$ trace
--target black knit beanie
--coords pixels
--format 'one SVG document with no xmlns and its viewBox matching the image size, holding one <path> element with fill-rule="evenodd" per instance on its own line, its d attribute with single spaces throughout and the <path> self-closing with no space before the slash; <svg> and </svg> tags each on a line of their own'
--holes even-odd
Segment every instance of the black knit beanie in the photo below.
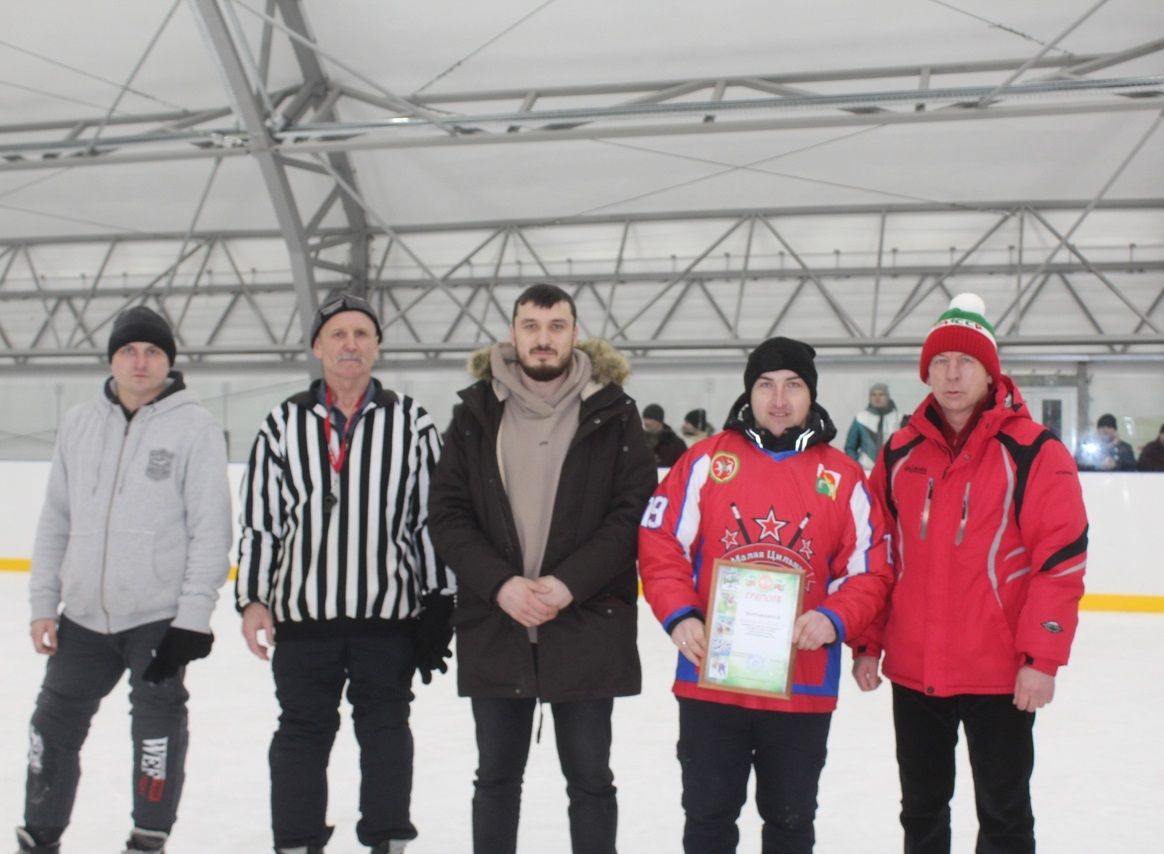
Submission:
<svg viewBox="0 0 1164 854">
<path fill-rule="evenodd" d="M 122 311 L 114 321 L 108 344 L 108 357 L 111 361 L 114 353 L 122 347 L 132 342 L 146 342 L 156 345 L 166 353 L 171 367 L 176 359 L 176 344 L 170 326 L 162 316 L 145 306 L 135 306 Z"/>
<path fill-rule="evenodd" d="M 815 402 L 817 395 L 817 373 L 814 362 L 815 350 L 806 343 L 784 337 L 774 337 L 763 342 L 749 355 L 744 374 L 745 391 L 750 394 L 752 388 L 756 381 L 762 374 L 773 371 L 788 370 L 798 375 L 808 385 L 812 401 Z"/>
<path fill-rule="evenodd" d="M 687 413 L 684 417 L 684 422 L 690 424 L 698 430 L 704 430 L 708 429 L 708 424 L 706 411 L 703 408 L 695 409 Z"/>
</svg>

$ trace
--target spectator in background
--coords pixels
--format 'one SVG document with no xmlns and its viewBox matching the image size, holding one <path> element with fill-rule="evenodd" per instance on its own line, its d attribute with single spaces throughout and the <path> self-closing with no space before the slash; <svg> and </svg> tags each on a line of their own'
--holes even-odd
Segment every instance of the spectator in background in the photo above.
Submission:
<svg viewBox="0 0 1164 854">
<path fill-rule="evenodd" d="M 1113 414 L 1105 413 L 1098 419 L 1095 433 L 1084 440 L 1080 445 L 1076 455 L 1076 461 L 1080 471 L 1134 471 L 1136 467 L 1134 451 L 1129 444 L 1119 439 L 1117 423 Z"/>
<path fill-rule="evenodd" d="M 883 444 L 902 423 L 902 418 L 890 396 L 887 384 L 878 381 L 870 387 L 867 408 L 856 415 L 848 431 L 845 446 L 845 452 L 848 456 L 861 464 L 865 469 L 871 469 Z"/>
<path fill-rule="evenodd" d="M 707 419 L 707 415 L 705 409 L 699 408 L 691 411 L 686 414 L 680 429 L 682 438 L 688 446 L 712 435 L 714 431 Z"/>
<path fill-rule="evenodd" d="M 1164 424 L 1162 424 L 1157 438 L 1145 445 L 1141 452 L 1136 466 L 1139 471 L 1154 472 L 1164 472 Z"/>
<path fill-rule="evenodd" d="M 646 440 L 658 468 L 669 468 L 680 458 L 687 448 L 686 443 L 664 422 L 665 416 L 663 408 L 658 404 L 649 404 L 643 409 L 642 420 Z"/>
</svg>

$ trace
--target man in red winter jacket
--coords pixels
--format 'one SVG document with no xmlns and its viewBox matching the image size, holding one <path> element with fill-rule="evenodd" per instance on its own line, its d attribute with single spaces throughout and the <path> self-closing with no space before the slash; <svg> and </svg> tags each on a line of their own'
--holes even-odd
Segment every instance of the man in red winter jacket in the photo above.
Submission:
<svg viewBox="0 0 1164 854">
<path fill-rule="evenodd" d="M 893 705 L 902 796 L 902 820 L 907 854 L 948 854 L 951 842 L 949 801 L 954 791 L 955 753 L 959 724 L 966 730 L 979 824 L 977 854 L 1034 852 L 1035 844 L 1029 785 L 1032 768 L 1034 712 L 1052 700 L 1057 668 L 1067 663 L 1083 587 L 1088 525 L 1072 454 L 1044 427 L 1033 421 L 1013 381 L 1001 371 L 996 343 L 981 299 L 972 293 L 957 295 L 925 339 L 919 368 L 932 393 L 883 448 L 869 482 L 874 496 L 883 508 L 893 541 L 896 583 L 884 617 L 857 643 L 853 674 L 862 691 L 879 685 L 878 660 L 884 649 L 883 673 L 893 684 Z"/>
</svg>

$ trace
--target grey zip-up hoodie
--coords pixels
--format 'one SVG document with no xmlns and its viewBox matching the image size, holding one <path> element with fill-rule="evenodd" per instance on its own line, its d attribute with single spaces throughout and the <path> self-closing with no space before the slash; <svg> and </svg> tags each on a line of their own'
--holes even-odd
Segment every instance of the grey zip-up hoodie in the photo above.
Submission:
<svg viewBox="0 0 1164 854">
<path fill-rule="evenodd" d="M 70 620 L 98 633 L 116 633 L 147 623 L 171 618 L 175 627 L 206 633 L 218 593 L 228 574 L 231 539 L 230 498 L 223 431 L 193 393 L 185 389 L 179 372 L 171 372 L 172 388 L 159 399 L 138 409 L 131 421 L 110 393 L 69 410 L 59 427 L 45 499 L 36 534 L 30 581 L 31 619 L 56 618 L 60 609 Z"/>
</svg>

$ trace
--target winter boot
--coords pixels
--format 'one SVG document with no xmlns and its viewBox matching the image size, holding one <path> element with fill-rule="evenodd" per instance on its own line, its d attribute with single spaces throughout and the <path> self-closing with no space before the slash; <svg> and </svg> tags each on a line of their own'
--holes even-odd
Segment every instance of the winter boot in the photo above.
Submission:
<svg viewBox="0 0 1164 854">
<path fill-rule="evenodd" d="M 60 848 L 59 838 L 64 829 L 47 829 L 18 827 L 15 832 L 19 847 L 16 854 L 59 854 Z"/>
<path fill-rule="evenodd" d="M 123 854 L 164 854 L 165 844 L 169 834 L 164 831 L 148 830 L 134 827 Z"/>
</svg>

